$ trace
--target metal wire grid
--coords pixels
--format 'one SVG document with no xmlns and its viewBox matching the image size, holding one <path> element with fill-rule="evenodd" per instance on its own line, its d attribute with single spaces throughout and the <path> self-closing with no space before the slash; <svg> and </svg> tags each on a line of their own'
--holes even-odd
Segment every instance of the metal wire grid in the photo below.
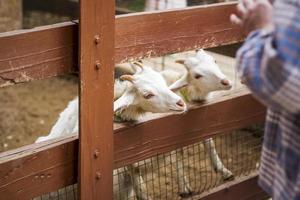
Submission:
<svg viewBox="0 0 300 200">
<path fill-rule="evenodd" d="M 138 163 L 137 166 L 145 184 L 146 188 L 143 192 L 148 199 L 181 199 L 184 197 L 192 198 L 193 195 L 198 194 L 218 186 L 229 180 L 225 180 L 221 173 L 217 173 L 214 169 L 209 156 L 211 152 L 207 149 L 205 149 L 203 143 L 199 142 L 192 145 L 145 160 Z M 257 133 L 253 134 L 253 131 L 258 131 L 253 127 L 249 133 L 249 129 L 236 131 L 229 134 L 224 134 L 213 138 L 219 156 L 225 167 L 231 171 L 235 178 L 249 174 L 259 168 L 259 163 L 262 139 L 262 133 L 258 134 Z M 178 171 L 182 170 L 183 174 L 187 179 L 187 181 L 183 183 L 191 189 L 190 193 L 184 193 L 184 191 L 180 190 L 180 178 L 182 178 L 182 174 Z M 142 199 L 137 197 L 137 195 L 132 195 L 127 198 L 130 199 Z M 131 174 L 129 171 L 125 169 L 125 173 Z M 181 150 L 183 152 L 183 156 L 179 155 Z M 183 166 L 180 166 L 180 162 L 182 162 Z M 138 184 L 142 184 L 140 181 Z M 121 193 L 122 191 L 116 192 Z"/>
<path fill-rule="evenodd" d="M 114 200 L 141 200 L 150 199 L 154 200 L 161 199 L 193 199 L 193 196 L 218 186 L 225 182 L 231 180 L 225 180 L 221 173 L 216 172 L 210 159 L 211 149 L 206 149 L 202 141 L 167 153 L 158 155 L 131 165 L 114 170 Z M 213 138 L 218 155 L 224 166 L 232 172 L 235 179 L 249 174 L 259 168 L 259 163 L 262 140 L 262 130 L 261 126 L 253 126 L 250 128 L 238 130 L 228 134 L 219 135 Z M 50 193 L 34 199 L 34 200 L 63 199 L 77 199 L 77 186 L 73 185 L 55 192 Z M 189 188 L 189 190 L 184 192 L 183 188 Z M 182 181 L 184 176 L 186 181 Z"/>
</svg>

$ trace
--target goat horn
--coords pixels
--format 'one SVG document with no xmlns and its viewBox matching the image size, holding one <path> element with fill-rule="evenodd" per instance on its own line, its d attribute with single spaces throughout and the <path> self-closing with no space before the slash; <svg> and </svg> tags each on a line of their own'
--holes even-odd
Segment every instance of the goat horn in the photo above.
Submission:
<svg viewBox="0 0 300 200">
<path fill-rule="evenodd" d="M 185 60 L 183 59 L 179 59 L 175 61 L 175 63 L 184 64 Z"/>
<path fill-rule="evenodd" d="M 142 70 L 143 68 L 143 67 L 142 63 L 138 62 L 134 62 L 133 64 L 134 64 L 141 68 Z"/>
<path fill-rule="evenodd" d="M 134 81 L 134 77 L 131 75 L 124 75 L 120 76 L 120 79 L 124 81 L 126 80 L 127 81 L 133 82 Z"/>
</svg>

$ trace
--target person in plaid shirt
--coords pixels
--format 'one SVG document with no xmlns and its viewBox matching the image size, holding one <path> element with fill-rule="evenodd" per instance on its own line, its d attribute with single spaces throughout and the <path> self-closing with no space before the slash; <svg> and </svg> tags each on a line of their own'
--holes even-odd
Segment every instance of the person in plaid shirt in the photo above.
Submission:
<svg viewBox="0 0 300 200">
<path fill-rule="evenodd" d="M 233 23 L 240 26 L 249 34 L 244 44 L 237 52 L 237 69 L 242 80 L 249 88 L 255 97 L 268 107 L 266 120 L 264 140 L 261 162 L 259 183 L 262 188 L 271 195 L 274 200 L 293 200 L 300 199 L 300 0 L 277 0 L 271 3 L 266 0 L 242 0 L 237 7 L 237 14 L 232 14 L 230 18 Z"/>
</svg>

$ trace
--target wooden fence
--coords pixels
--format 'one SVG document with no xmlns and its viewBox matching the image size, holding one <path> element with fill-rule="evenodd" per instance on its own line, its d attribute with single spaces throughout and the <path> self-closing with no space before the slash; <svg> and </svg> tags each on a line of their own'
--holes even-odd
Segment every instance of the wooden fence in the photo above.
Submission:
<svg viewBox="0 0 300 200">
<path fill-rule="evenodd" d="M 24 30 L 4 33 L 0 33 L 0 86 L 4 86 L 76 72 L 80 71 L 80 140 L 75 136 L 68 137 L 26 146 L 0 154 L 0 199 L 27 199 L 79 182 L 79 195 L 81 199 L 112 199 L 112 169 L 128 164 L 193 143 L 201 139 L 247 126 L 256 123 L 264 121 L 265 108 L 254 99 L 247 90 L 243 89 L 236 90 L 216 100 L 210 101 L 203 105 L 193 105 L 187 115 L 175 115 L 163 114 L 143 121 L 133 127 L 120 124 L 113 124 L 113 82 L 114 64 L 134 59 L 145 57 L 161 56 L 166 54 L 199 48 L 213 47 L 240 42 L 243 38 L 240 30 L 232 26 L 229 21 L 229 14 L 235 11 L 236 3 L 227 3 L 187 8 L 179 10 L 161 11 L 115 16 L 115 8 L 114 1 L 100 0 L 81 0 L 80 5 L 80 24 L 70 22 Z M 267 196 L 256 185 L 257 173 L 247 179 L 234 181 L 211 192 L 203 195 L 202 199 L 219 199 L 220 195 L 227 200 L 236 197 L 240 199 L 262 199 Z M 219 120 L 214 120 L 217 115 Z"/>
</svg>

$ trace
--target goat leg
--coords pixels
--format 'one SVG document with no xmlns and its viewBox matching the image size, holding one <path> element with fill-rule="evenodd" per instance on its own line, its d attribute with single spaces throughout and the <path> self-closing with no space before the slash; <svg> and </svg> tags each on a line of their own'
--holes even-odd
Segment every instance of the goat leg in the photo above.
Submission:
<svg viewBox="0 0 300 200">
<path fill-rule="evenodd" d="M 151 198 L 147 196 L 146 187 L 147 187 L 145 182 L 144 181 L 142 176 L 141 175 L 140 171 L 139 166 L 135 166 L 135 164 L 131 164 L 127 166 L 128 171 L 130 174 L 132 180 L 133 188 L 134 191 L 137 199 L 140 200 L 151 200 Z"/>
<path fill-rule="evenodd" d="M 204 145 L 206 149 L 209 154 L 212 165 L 215 171 L 222 174 L 223 180 L 230 180 L 234 178 L 234 176 L 232 172 L 226 168 L 219 157 L 219 156 L 215 148 L 215 144 L 212 138 L 210 138 L 205 140 L 204 141 Z"/>
<path fill-rule="evenodd" d="M 183 162 L 184 156 L 184 152 L 182 148 L 177 150 L 176 151 L 176 164 L 177 176 L 179 187 L 179 195 L 182 197 L 189 197 L 195 194 L 191 187 L 189 183 L 188 179 L 185 174 L 184 171 L 184 160 Z"/>
<path fill-rule="evenodd" d="M 116 168 L 113 172 L 114 176 L 114 200 L 127 200 L 133 198 L 134 193 L 132 183 L 131 177 L 130 173 L 127 173 L 124 167 L 123 168 L 117 169 Z"/>
</svg>

